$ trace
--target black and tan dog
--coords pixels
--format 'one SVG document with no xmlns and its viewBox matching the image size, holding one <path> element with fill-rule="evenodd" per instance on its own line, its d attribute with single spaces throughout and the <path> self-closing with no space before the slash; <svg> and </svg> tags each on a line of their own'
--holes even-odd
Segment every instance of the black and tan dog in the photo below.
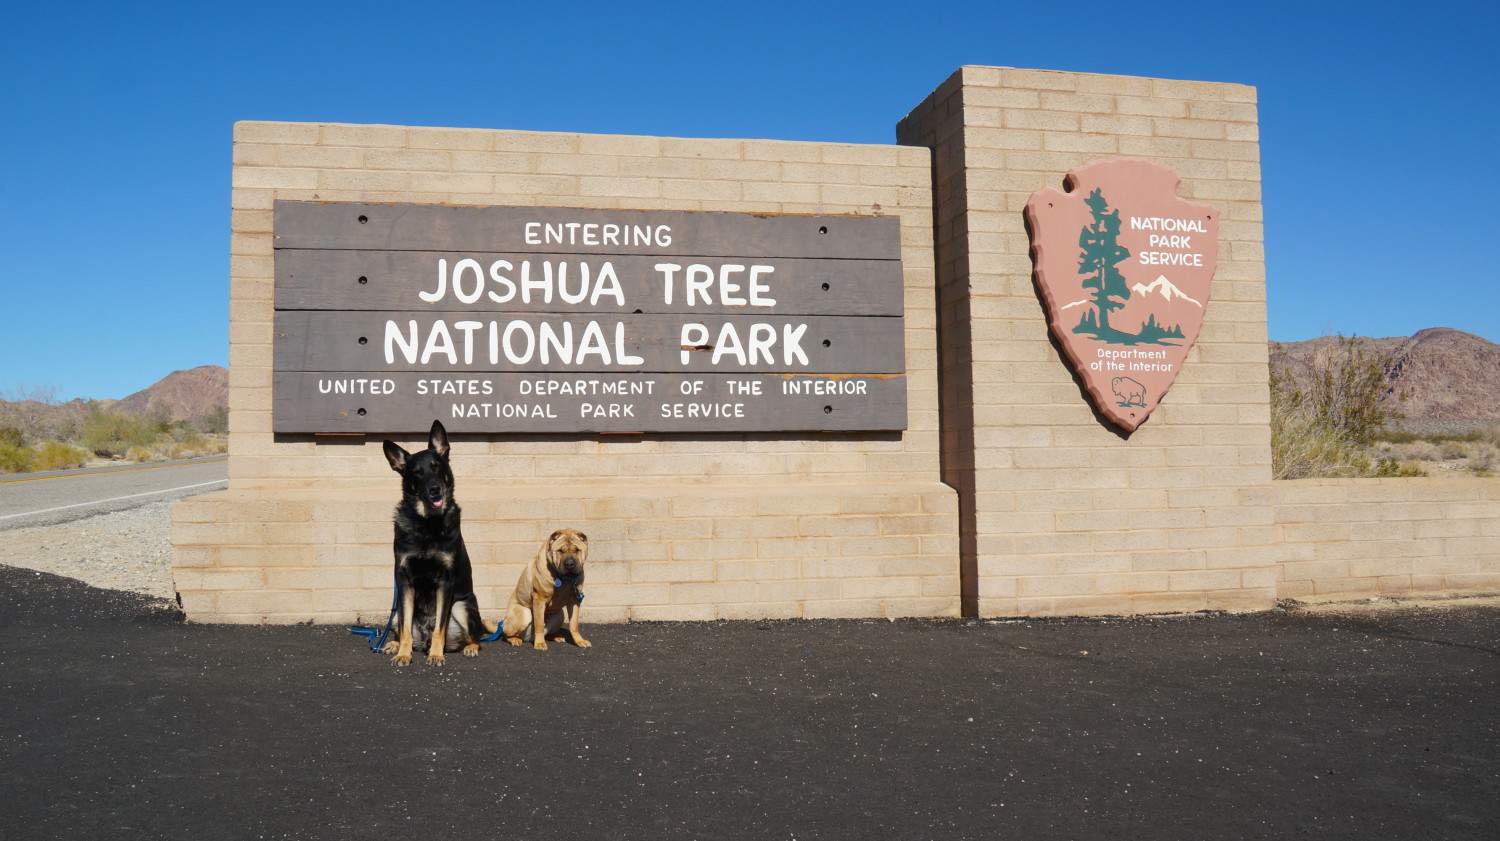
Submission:
<svg viewBox="0 0 1500 841">
<path fill-rule="evenodd" d="M 588 648 L 592 645 L 580 632 L 581 593 L 589 542 L 586 535 L 574 529 L 560 529 L 552 533 L 542 545 L 532 562 L 522 571 L 506 612 L 503 624 L 503 634 L 510 645 L 519 647 L 528 636 L 535 650 L 547 650 L 547 637 L 557 634 L 566 621 L 568 635 L 577 647 Z"/>
<path fill-rule="evenodd" d="M 449 441 L 442 423 L 435 421 L 430 432 L 428 449 L 412 454 L 387 439 L 383 450 L 392 468 L 402 476 L 402 499 L 394 515 L 394 549 L 397 614 L 396 637 L 384 647 L 396 666 L 409 665 L 418 636 L 427 643 L 427 664 L 443 665 L 451 621 L 465 656 L 476 656 L 480 650 L 479 639 L 486 630 L 474 592 L 471 565 L 460 530 L 460 510 L 454 499 L 454 477 L 449 464 Z"/>
</svg>

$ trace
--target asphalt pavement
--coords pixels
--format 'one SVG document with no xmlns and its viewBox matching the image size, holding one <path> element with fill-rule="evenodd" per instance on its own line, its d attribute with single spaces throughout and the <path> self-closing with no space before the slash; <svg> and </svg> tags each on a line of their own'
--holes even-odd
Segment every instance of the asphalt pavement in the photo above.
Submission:
<svg viewBox="0 0 1500 841">
<path fill-rule="evenodd" d="M 25 526 L 48 525 L 189 495 L 223 489 L 227 483 L 227 460 L 223 455 L 198 459 L 158 464 L 132 464 L 47 473 L 19 474 L 0 477 L 0 530 Z"/>
<path fill-rule="evenodd" d="M 555 643 L 547 653 L 489 644 L 477 659 L 395 669 L 341 627 L 186 626 L 167 604 L 29 571 L 0 569 L 0 838 L 296 839 L 553 837 L 571 839 L 1213 839 L 1292 838 L 1493 839 L 1500 836 L 1500 609 L 1480 607 L 1339 616 L 1296 612 L 1171 619 L 999 622 L 887 621 L 647 623 L 593 627 L 588 652 Z"/>
</svg>

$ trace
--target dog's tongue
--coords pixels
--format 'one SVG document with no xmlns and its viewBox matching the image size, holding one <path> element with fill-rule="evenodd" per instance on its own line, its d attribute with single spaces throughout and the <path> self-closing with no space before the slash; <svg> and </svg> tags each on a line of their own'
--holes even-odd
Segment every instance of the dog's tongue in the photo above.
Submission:
<svg viewBox="0 0 1500 841">
<path fill-rule="evenodd" d="M 445 500 L 441 498 L 431 502 L 432 507 L 439 509 L 444 508 L 445 504 Z"/>
</svg>

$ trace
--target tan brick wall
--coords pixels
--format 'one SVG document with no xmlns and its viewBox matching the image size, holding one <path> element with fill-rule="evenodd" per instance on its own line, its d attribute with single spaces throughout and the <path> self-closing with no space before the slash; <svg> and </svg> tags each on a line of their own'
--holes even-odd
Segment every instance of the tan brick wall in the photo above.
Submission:
<svg viewBox="0 0 1500 841">
<path fill-rule="evenodd" d="M 478 436 L 455 440 L 453 456 L 482 605 L 496 605 L 543 536 L 563 524 L 584 528 L 596 546 L 588 578 L 588 612 L 593 620 L 743 617 L 957 615 L 956 494 L 940 482 L 929 151 L 898 146 L 619 136 L 391 126 L 244 122 L 235 125 L 231 230 L 230 491 L 180 502 L 174 509 L 174 570 L 189 618 L 202 621 L 338 621 L 382 617 L 389 603 L 391 509 L 398 489 L 376 439 L 339 443 L 275 437 L 271 430 L 273 274 L 272 207 L 276 199 L 888 215 L 901 216 L 907 311 L 908 428 L 903 434 L 563 436 Z"/>
<path fill-rule="evenodd" d="M 581 527 L 592 541 L 586 581 L 585 620 L 954 616 L 958 611 L 955 494 L 943 484 L 880 483 L 805 486 L 635 485 L 536 486 L 514 489 L 470 479 L 458 493 L 482 611 L 504 604 L 522 568 L 552 529 L 564 523 Z M 260 623 L 383 621 L 391 599 L 392 488 L 310 492 L 233 491 L 188 499 L 174 506 L 174 578 L 186 612 L 193 621 Z"/>
<path fill-rule="evenodd" d="M 1403 478 L 1351 480 L 1310 480 L 1275 483 L 1278 505 L 1276 510 L 1282 565 L 1277 594 L 1282 598 L 1305 600 L 1333 600 L 1376 596 L 1500 592 L 1500 479 Z"/>
<path fill-rule="evenodd" d="M 968 278 L 967 193 L 965 185 L 965 147 L 962 141 L 963 118 L 961 70 L 948 78 L 898 127 L 898 142 L 933 149 L 932 177 L 936 210 L 934 215 L 935 257 L 939 287 L 936 301 L 939 359 L 941 462 L 943 480 L 958 491 L 961 499 L 973 500 L 975 469 L 973 363 L 969 333 L 972 314 Z M 962 585 L 961 599 L 964 615 L 977 615 L 977 557 L 973 505 L 960 506 L 960 562 Z"/>
<path fill-rule="evenodd" d="M 980 615 L 1117 613 L 1269 607 L 1276 597 L 1275 513 L 1270 478 L 1265 297 L 1255 93 L 1249 86 L 987 67 L 964 67 L 898 127 L 900 142 L 933 146 L 939 179 L 939 283 L 942 299 L 943 442 L 950 447 L 972 437 L 972 452 L 945 453 L 945 477 L 960 490 L 964 546 L 972 540 Z M 1173 389 L 1146 425 L 1125 440 L 1100 423 L 1048 337 L 1046 320 L 1034 290 L 1022 207 L 1034 190 L 1060 186 L 1066 171 L 1089 161 L 1115 155 L 1152 159 L 1171 166 L 1182 176 L 1181 194 L 1222 208 L 1220 256 L 1205 326 Z"/>
</svg>

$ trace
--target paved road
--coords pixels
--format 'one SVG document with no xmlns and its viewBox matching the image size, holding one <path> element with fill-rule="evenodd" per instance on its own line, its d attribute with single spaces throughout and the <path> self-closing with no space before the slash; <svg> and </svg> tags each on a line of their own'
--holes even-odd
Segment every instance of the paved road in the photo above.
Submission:
<svg viewBox="0 0 1500 841">
<path fill-rule="evenodd" d="M 53 473 L 0 477 L 0 529 L 51 524 L 223 488 L 227 479 L 227 460 L 221 456 L 167 464 L 115 466 Z"/>
<path fill-rule="evenodd" d="M 157 603 L 30 571 L 0 569 L 0 833 L 8 841 L 45 838 L 266 839 L 430 838 L 699 839 L 1259 839 L 1496 839 L 1500 832 L 1500 610 L 1396 611 L 1353 618 L 1295 613 L 1168 620 L 989 623 L 902 621 L 672 623 L 595 626 L 589 652 L 558 644 L 545 653 L 490 644 L 475 661 L 452 655 L 445 667 L 394 669 L 341 627 L 186 626 Z"/>
</svg>

